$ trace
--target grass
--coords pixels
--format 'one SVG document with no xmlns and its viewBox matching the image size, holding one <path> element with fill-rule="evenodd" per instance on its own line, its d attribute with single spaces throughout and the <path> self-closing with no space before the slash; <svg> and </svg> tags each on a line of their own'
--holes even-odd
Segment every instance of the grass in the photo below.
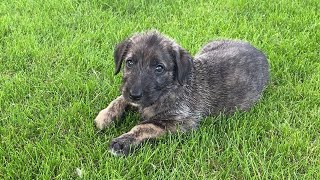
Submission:
<svg viewBox="0 0 320 180">
<path fill-rule="evenodd" d="M 317 0 L 301 1 L 282 0 L 278 1 L 191 1 L 150 0 L 128 1 L 41 0 L 13 0 L 0 2 L 0 179 L 77 179 L 76 169 L 80 168 L 84 179 L 194 179 L 320 179 L 320 23 L 319 4 Z M 271 79 L 262 99 L 251 111 L 227 117 L 223 115 L 204 119 L 199 130 L 186 134 L 170 135 L 153 142 L 148 142 L 128 158 L 116 157 L 107 152 L 110 140 L 128 130 L 139 121 L 139 115 L 132 114 L 103 132 L 97 132 L 93 125 L 93 120 L 99 111 L 119 95 L 120 76 L 113 76 L 113 49 L 116 44 L 134 32 L 147 30 L 155 28 L 173 38 L 194 55 L 202 45 L 211 39 L 224 38 L 242 39 L 250 42 L 267 54 L 271 69 Z"/>
</svg>

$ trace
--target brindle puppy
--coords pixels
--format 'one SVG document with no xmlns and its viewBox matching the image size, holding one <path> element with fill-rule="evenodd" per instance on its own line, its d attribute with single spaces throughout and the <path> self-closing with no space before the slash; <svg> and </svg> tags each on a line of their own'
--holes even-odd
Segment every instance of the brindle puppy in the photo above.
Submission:
<svg viewBox="0 0 320 180">
<path fill-rule="evenodd" d="M 269 67 L 265 56 L 258 50 L 246 42 L 227 40 L 213 41 L 204 46 L 194 58 L 185 50 L 175 42 L 155 31 L 152 31 L 134 35 L 125 40 L 116 47 L 114 55 L 115 63 L 115 74 L 119 73 L 122 63 L 124 63 L 122 91 L 122 95 L 117 98 L 105 109 L 101 111 L 95 119 L 95 123 L 98 129 L 103 129 L 124 113 L 126 106 L 134 106 L 138 108 L 142 116 L 142 121 L 128 132 L 113 140 L 110 146 L 110 150 L 114 155 L 128 154 L 132 148 L 147 139 L 159 137 L 169 131 L 174 133 L 178 130 L 186 131 L 196 128 L 202 116 L 215 115 L 221 112 L 231 113 L 237 110 L 248 110 L 259 98 L 269 78 Z"/>
</svg>

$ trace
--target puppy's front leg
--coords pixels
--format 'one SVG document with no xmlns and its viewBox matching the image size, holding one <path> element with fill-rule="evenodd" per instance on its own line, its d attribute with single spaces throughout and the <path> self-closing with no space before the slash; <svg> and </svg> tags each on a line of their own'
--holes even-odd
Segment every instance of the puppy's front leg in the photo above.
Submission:
<svg viewBox="0 0 320 180">
<path fill-rule="evenodd" d="M 115 155 L 128 155 L 134 148 L 136 146 L 144 141 L 148 139 L 153 139 L 161 136 L 168 132 L 176 132 L 178 128 L 179 129 L 183 130 L 181 131 L 186 131 L 193 128 L 194 127 L 189 126 L 187 127 L 176 121 L 144 121 L 134 127 L 128 132 L 114 139 L 113 140 L 110 145 L 110 152 Z M 189 122 L 193 122 L 195 121 L 191 121 Z"/>
<path fill-rule="evenodd" d="M 127 105 L 128 105 L 122 95 L 121 95 L 111 102 L 108 107 L 100 111 L 98 115 L 95 119 L 94 121 L 97 128 L 101 130 L 108 126 L 111 122 L 121 117 L 124 112 Z"/>
</svg>

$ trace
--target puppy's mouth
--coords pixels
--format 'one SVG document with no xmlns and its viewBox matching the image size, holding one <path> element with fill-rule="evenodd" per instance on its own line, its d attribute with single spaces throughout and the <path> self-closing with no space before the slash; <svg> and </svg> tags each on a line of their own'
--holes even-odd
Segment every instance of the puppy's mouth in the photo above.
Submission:
<svg viewBox="0 0 320 180">
<path fill-rule="evenodd" d="M 135 102 L 130 102 L 130 106 L 131 105 L 135 107 L 140 107 L 140 104 L 134 103 Z"/>
<path fill-rule="evenodd" d="M 130 105 L 134 106 L 135 107 L 146 107 L 150 106 L 154 104 L 154 101 L 149 101 L 152 99 L 147 100 L 149 99 L 147 97 L 143 97 L 138 100 L 133 100 L 135 99 L 130 98 L 129 94 L 126 98 Z"/>
<path fill-rule="evenodd" d="M 138 99 L 135 99 L 126 94 L 125 96 L 124 96 L 127 101 L 133 106 L 137 107 L 142 106 L 140 105 L 144 102 L 142 102 L 142 98 Z"/>
<path fill-rule="evenodd" d="M 122 93 L 127 102 L 131 105 L 137 107 L 148 107 L 152 105 L 157 101 L 158 97 L 157 98 L 153 97 L 150 97 L 148 93 L 144 92 L 138 95 L 136 94 L 130 93 L 130 91 L 126 89 L 122 91 Z"/>
</svg>

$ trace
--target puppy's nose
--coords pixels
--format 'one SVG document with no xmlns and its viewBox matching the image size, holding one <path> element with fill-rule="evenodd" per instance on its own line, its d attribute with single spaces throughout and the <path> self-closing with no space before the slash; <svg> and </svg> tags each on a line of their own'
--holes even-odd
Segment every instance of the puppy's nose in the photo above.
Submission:
<svg viewBox="0 0 320 180">
<path fill-rule="evenodd" d="M 130 90 L 130 93 L 129 94 L 131 99 L 133 100 L 137 100 L 141 99 L 142 95 L 142 91 L 140 90 Z"/>
</svg>

